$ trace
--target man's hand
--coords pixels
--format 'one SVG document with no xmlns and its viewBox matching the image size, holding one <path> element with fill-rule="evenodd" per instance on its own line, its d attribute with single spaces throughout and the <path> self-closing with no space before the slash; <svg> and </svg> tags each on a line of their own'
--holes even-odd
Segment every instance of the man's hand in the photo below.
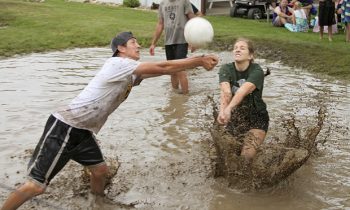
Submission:
<svg viewBox="0 0 350 210">
<path fill-rule="evenodd" d="M 150 55 L 154 56 L 155 54 L 155 50 L 154 52 L 155 48 L 155 45 L 152 44 L 149 49 Z"/>
<path fill-rule="evenodd" d="M 218 64 L 219 58 L 215 55 L 207 55 L 202 57 L 202 65 L 205 69 L 209 71 L 210 70 L 211 70 Z"/>
<path fill-rule="evenodd" d="M 195 52 L 197 49 L 191 45 L 189 45 L 189 47 L 187 48 L 189 48 L 191 53 Z"/>
</svg>

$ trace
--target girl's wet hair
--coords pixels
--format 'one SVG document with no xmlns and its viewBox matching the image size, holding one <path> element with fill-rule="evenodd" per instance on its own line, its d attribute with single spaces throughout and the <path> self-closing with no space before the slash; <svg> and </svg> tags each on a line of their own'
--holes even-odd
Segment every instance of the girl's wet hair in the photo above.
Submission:
<svg viewBox="0 0 350 210">
<path fill-rule="evenodd" d="M 247 44 L 249 53 L 253 56 L 253 57 L 250 62 L 252 62 L 250 63 L 254 62 L 255 52 L 254 46 L 252 41 L 246 38 L 241 37 L 237 39 L 234 43 L 234 45 L 239 42 L 242 41 L 246 43 Z"/>
</svg>

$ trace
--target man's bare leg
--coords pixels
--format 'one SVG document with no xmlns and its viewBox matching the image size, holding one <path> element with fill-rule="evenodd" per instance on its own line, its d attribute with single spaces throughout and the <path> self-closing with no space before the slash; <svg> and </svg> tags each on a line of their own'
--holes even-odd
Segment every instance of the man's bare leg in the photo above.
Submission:
<svg viewBox="0 0 350 210">
<path fill-rule="evenodd" d="M 179 80 L 177 74 L 171 74 L 171 80 L 172 88 L 177 89 L 179 89 Z"/>
<path fill-rule="evenodd" d="M 2 210 L 12 210 L 16 209 L 22 205 L 23 203 L 32 198 L 43 193 L 44 193 L 45 189 L 37 184 L 30 181 L 28 181 L 25 183 L 9 195 L 9 196 L 3 205 L 1 209 Z"/>
<path fill-rule="evenodd" d="M 180 83 L 181 89 L 183 94 L 188 94 L 189 92 L 189 88 L 188 84 L 187 73 L 185 71 L 181 71 L 181 72 L 176 73 Z"/>
<path fill-rule="evenodd" d="M 90 181 L 91 189 L 92 193 L 103 196 L 106 183 L 106 179 L 108 171 L 108 168 L 106 164 L 102 164 L 94 167 L 90 167 L 89 169 L 91 173 L 90 176 Z"/>
</svg>

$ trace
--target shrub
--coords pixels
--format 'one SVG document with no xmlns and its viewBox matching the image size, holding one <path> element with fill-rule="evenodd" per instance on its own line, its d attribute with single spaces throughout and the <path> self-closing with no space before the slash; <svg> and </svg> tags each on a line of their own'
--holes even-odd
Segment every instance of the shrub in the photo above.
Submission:
<svg viewBox="0 0 350 210">
<path fill-rule="evenodd" d="M 139 0 L 123 0 L 123 5 L 129 7 L 133 8 L 141 6 L 140 5 L 140 4 Z"/>
</svg>

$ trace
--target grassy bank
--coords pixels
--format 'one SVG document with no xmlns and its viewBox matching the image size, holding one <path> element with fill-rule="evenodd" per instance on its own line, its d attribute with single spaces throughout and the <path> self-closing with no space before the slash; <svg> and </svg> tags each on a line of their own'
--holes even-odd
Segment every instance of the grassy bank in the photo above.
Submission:
<svg viewBox="0 0 350 210">
<path fill-rule="evenodd" d="M 121 31 L 129 30 L 133 32 L 144 47 L 148 47 L 156 25 L 157 15 L 155 11 L 129 9 L 123 7 L 66 2 L 62 0 L 47 0 L 42 3 L 19 0 L 0 0 L 0 57 L 7 57 L 17 54 L 55 50 L 78 47 L 107 46 L 112 36 Z M 273 60 L 279 60 L 291 66 L 302 67 L 312 72 L 325 74 L 344 81 L 350 81 L 350 45 L 345 43 L 345 34 L 335 35 L 333 43 L 329 43 L 327 39 L 320 41 L 317 33 L 292 33 L 282 28 L 275 28 L 265 22 L 222 16 L 207 16 L 213 25 L 215 32 L 215 41 L 211 47 L 218 50 L 225 50 L 230 49 L 232 43 L 235 38 L 242 36 L 250 38 L 256 43 L 259 56 Z"/>
</svg>

